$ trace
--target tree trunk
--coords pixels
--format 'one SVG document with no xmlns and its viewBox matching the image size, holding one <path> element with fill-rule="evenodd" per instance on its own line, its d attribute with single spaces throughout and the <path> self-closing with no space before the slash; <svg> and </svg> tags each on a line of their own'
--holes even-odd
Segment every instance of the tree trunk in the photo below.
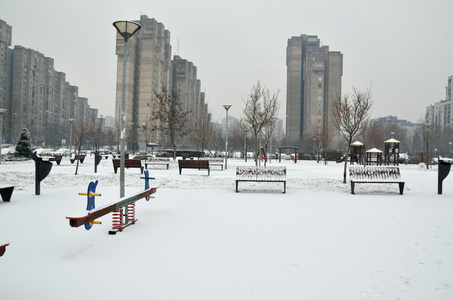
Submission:
<svg viewBox="0 0 453 300">
<path fill-rule="evenodd" d="M 351 143 L 351 140 L 350 142 L 349 140 L 348 145 L 347 151 L 345 157 L 345 161 L 343 177 L 343 183 L 346 183 L 347 173 L 347 164 L 349 156 L 350 147 Z"/>
</svg>

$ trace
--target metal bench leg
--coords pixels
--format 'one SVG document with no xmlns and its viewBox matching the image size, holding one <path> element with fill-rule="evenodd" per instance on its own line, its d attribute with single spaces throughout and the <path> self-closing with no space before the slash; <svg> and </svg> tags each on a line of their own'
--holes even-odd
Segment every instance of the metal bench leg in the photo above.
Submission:
<svg viewBox="0 0 453 300">
<path fill-rule="evenodd" d="M 286 193 L 286 181 L 284 181 L 284 193 Z"/>
<path fill-rule="evenodd" d="M 10 202 L 11 197 L 13 192 L 14 186 L 13 187 L 9 187 L 0 189 L 0 193 L 1 197 L 4 202 Z"/>
<path fill-rule="evenodd" d="M 238 181 L 236 179 L 236 192 L 238 192 Z"/>
<path fill-rule="evenodd" d="M 404 187 L 405 183 L 403 182 L 398 184 L 400 185 L 399 186 L 400 194 L 403 195 Z"/>
<path fill-rule="evenodd" d="M 351 182 L 351 194 L 354 194 L 354 186 L 355 184 L 352 180 Z"/>
</svg>

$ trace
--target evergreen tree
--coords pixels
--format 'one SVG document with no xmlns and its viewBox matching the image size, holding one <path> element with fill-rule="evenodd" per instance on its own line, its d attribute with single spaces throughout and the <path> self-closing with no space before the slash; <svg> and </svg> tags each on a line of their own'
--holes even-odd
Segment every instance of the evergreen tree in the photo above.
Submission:
<svg viewBox="0 0 453 300">
<path fill-rule="evenodd" d="M 31 146 L 31 135 L 27 128 L 24 128 L 21 133 L 18 141 L 16 145 L 14 156 L 17 157 L 24 157 L 31 158 L 32 151 Z"/>
</svg>

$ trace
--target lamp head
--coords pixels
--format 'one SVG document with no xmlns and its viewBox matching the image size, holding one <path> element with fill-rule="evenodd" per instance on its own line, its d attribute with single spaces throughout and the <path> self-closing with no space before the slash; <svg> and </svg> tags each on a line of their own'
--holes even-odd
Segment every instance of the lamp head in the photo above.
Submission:
<svg viewBox="0 0 453 300">
<path fill-rule="evenodd" d="M 141 27 L 138 23 L 129 21 L 117 21 L 113 23 L 113 25 L 117 30 L 119 34 L 123 37 L 126 42 L 132 36 L 139 30 L 141 29 Z"/>
<path fill-rule="evenodd" d="M 223 105 L 223 106 L 228 112 L 229 109 L 232 105 Z"/>
</svg>

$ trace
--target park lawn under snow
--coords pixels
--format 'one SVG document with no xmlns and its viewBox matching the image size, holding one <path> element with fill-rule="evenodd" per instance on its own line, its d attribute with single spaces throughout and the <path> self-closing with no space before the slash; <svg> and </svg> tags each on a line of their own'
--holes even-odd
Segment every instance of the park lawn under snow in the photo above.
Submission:
<svg viewBox="0 0 453 300">
<path fill-rule="evenodd" d="M 111 215 L 101 217 L 102 223 L 87 231 L 84 227 L 72 228 L 65 216 L 82 214 L 86 207 L 86 196 L 79 196 L 78 192 L 86 192 L 89 182 L 98 180 L 96 208 L 119 200 L 119 174 L 114 174 L 111 159 L 102 160 L 95 175 L 92 156 L 79 166 L 79 175 L 74 175 L 75 167 L 65 157 L 60 166 L 54 165 L 50 174 L 41 183 L 41 195 L 35 196 L 34 177 L 34 161 L 18 162 L 3 162 L 0 166 L 0 186 L 15 185 L 11 203 L 0 202 L 0 242 L 11 242 L 0 260 L 0 299 L 296 299 L 453 299 L 453 174 L 444 180 L 443 195 L 437 195 L 437 166 L 429 170 L 420 169 L 417 165 L 401 165 L 401 174 L 406 183 L 404 195 L 399 194 L 397 184 L 358 184 L 355 189 L 356 195 L 350 194 L 350 185 L 342 183 L 343 164 L 319 164 L 314 161 L 270 162 L 271 166 L 287 166 L 287 193 L 283 195 L 283 183 L 239 183 L 239 193 L 235 192 L 235 166 L 246 164 L 240 160 L 230 159 L 227 171 L 213 168 L 209 177 L 206 170 L 183 170 L 180 176 L 176 161 L 168 169 L 151 169 L 150 176 L 157 178 L 151 184 L 159 187 L 154 200 L 138 200 L 136 208 L 137 223 L 114 236 L 107 233 L 111 228 Z M 138 169 L 126 169 L 126 196 L 142 191 L 145 186 Z"/>
</svg>

